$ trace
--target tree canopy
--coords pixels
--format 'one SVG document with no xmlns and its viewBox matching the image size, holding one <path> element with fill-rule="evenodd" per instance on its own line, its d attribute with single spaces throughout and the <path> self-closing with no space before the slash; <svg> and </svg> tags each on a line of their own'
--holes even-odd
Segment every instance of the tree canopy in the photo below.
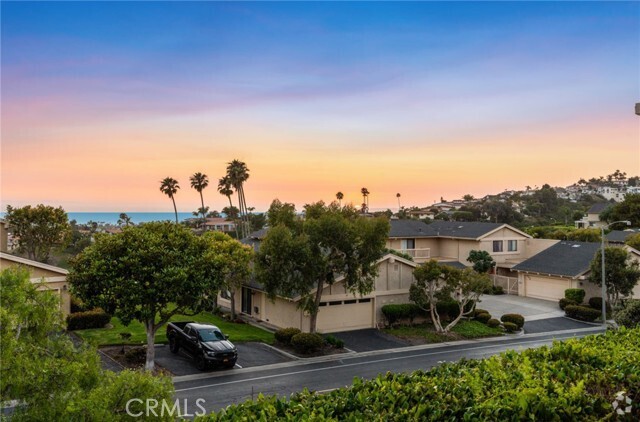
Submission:
<svg viewBox="0 0 640 422">
<path fill-rule="evenodd" d="M 476 272 L 481 273 L 488 273 L 492 268 L 496 266 L 496 263 L 491 255 L 486 251 L 476 250 L 472 250 L 469 254 L 467 261 L 473 263 L 473 268 Z"/>
<path fill-rule="evenodd" d="M 148 343 L 146 369 L 151 370 L 154 366 L 154 333 L 175 314 L 197 313 L 207 305 L 207 298 L 216 295 L 225 282 L 225 266 L 229 259 L 225 250 L 218 245 L 220 236 L 196 236 L 187 228 L 166 222 L 156 222 L 123 228 L 122 233 L 111 235 L 97 235 L 94 244 L 87 248 L 74 259 L 68 279 L 73 293 L 88 305 L 101 308 L 119 318 L 126 325 L 135 319 L 146 327 Z"/>
<path fill-rule="evenodd" d="M 607 288 L 607 301 L 615 308 L 621 298 L 631 295 L 640 278 L 640 264 L 631 257 L 627 251 L 619 247 L 605 247 L 605 281 Z M 602 271 L 601 250 L 594 257 L 590 265 L 591 272 L 589 280 L 601 287 L 602 285 Z"/>
<path fill-rule="evenodd" d="M 49 259 L 51 249 L 55 246 L 62 246 L 70 240 L 71 230 L 66 213 L 62 207 L 56 208 L 40 204 L 34 207 L 29 205 L 18 209 L 8 205 L 5 218 L 13 233 L 18 243 L 18 251 L 26 253 L 29 259 L 45 262 Z"/>
<path fill-rule="evenodd" d="M 607 222 L 622 221 L 627 220 L 631 222 L 631 226 L 636 227 L 640 227 L 640 194 L 628 194 L 622 202 L 613 205 L 604 210 L 600 215 L 600 219 Z"/>
<path fill-rule="evenodd" d="M 324 284 L 333 284 L 337 278 L 342 277 L 346 290 L 356 294 L 367 294 L 372 290 L 377 271 L 377 261 L 383 256 L 390 223 L 385 217 L 369 218 L 361 217 L 355 208 L 347 206 L 341 208 L 337 202 L 327 205 L 322 201 L 305 206 L 305 218 L 301 219 L 296 216 L 295 209 L 292 204 L 284 204 L 276 200 L 272 204 L 268 214 L 271 226 L 256 256 L 256 274 L 258 281 L 263 284 L 269 296 L 274 299 L 276 295 L 293 296 L 301 296 L 300 307 L 311 315 L 310 330 L 314 332 Z"/>
</svg>

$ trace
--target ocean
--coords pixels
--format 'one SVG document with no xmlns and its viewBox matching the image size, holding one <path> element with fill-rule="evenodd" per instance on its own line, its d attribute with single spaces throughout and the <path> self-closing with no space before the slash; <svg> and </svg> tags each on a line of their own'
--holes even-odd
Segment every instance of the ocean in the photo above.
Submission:
<svg viewBox="0 0 640 422">
<path fill-rule="evenodd" d="M 107 224 L 117 224 L 120 214 L 119 212 L 69 212 L 67 213 L 69 221 L 74 220 L 79 224 L 85 224 L 91 221 Z M 171 221 L 175 221 L 175 212 L 130 212 L 125 214 L 127 214 L 135 224 L 154 221 L 163 221 L 167 220 Z M 178 212 L 178 220 L 183 221 L 190 218 L 194 218 L 193 214 L 189 212 Z"/>
</svg>

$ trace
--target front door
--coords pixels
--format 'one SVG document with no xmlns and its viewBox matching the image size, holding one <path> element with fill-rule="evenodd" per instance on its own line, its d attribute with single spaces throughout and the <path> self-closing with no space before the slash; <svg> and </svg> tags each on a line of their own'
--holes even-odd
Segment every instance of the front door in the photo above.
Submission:
<svg viewBox="0 0 640 422">
<path fill-rule="evenodd" d="M 252 290 L 245 287 L 243 287 L 242 290 L 242 307 L 241 311 L 246 314 L 251 315 L 252 303 L 252 296 L 253 292 Z"/>
</svg>

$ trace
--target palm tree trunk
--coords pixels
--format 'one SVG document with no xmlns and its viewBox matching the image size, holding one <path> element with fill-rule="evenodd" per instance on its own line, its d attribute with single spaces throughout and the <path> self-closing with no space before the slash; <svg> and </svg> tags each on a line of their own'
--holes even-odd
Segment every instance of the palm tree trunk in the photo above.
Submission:
<svg viewBox="0 0 640 422">
<path fill-rule="evenodd" d="M 201 201 L 201 208 L 203 219 L 201 228 L 204 229 L 205 224 L 206 220 L 206 216 L 205 214 L 203 197 L 202 190 L 200 191 Z"/>
<path fill-rule="evenodd" d="M 173 203 L 174 209 L 175 214 L 176 224 L 178 224 L 178 218 L 177 209 L 174 197 L 173 198 L 173 194 L 171 197 Z"/>
<path fill-rule="evenodd" d="M 243 238 L 244 238 L 248 237 L 250 230 L 250 219 L 248 213 L 248 208 L 246 203 L 246 199 L 243 186 L 241 184 L 241 193 L 244 211 L 245 211 L 244 220 L 245 218 L 244 229 Z"/>
<path fill-rule="evenodd" d="M 235 228 L 236 238 L 237 239 L 239 240 L 239 236 L 238 229 L 237 220 L 235 217 L 233 220 Z M 231 197 L 231 195 L 228 195 L 229 205 L 230 211 L 233 207 Z"/>
</svg>

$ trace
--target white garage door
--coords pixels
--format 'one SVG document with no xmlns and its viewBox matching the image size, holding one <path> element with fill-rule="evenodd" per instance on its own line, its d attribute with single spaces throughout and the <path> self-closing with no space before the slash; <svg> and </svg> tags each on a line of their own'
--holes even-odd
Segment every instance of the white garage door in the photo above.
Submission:
<svg viewBox="0 0 640 422">
<path fill-rule="evenodd" d="M 566 289 L 570 288 L 570 280 L 551 279 L 539 276 L 533 276 L 525 275 L 525 288 L 526 296 L 529 297 L 550 300 L 558 300 L 564 297 L 564 293 Z"/>
<path fill-rule="evenodd" d="M 355 299 L 339 301 L 334 301 L 322 302 L 319 310 L 317 324 L 317 330 L 324 333 L 354 330 L 373 327 L 373 299 L 367 298 L 363 299 Z"/>
</svg>

